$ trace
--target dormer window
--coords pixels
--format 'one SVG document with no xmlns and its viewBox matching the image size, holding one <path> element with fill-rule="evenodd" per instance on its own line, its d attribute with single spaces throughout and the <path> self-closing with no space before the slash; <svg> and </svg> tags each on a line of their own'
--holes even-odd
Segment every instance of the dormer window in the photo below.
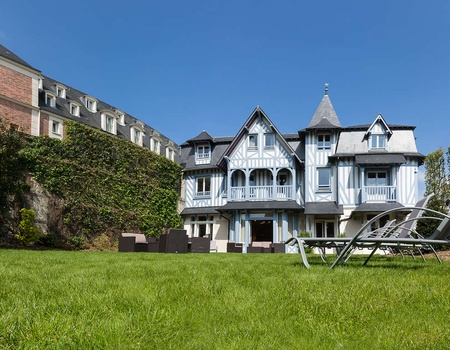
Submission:
<svg viewBox="0 0 450 350">
<path fill-rule="evenodd" d="M 85 96 L 84 99 L 84 104 L 87 109 L 92 112 L 96 112 L 97 110 L 97 101 L 91 97 Z"/>
<path fill-rule="evenodd" d="M 60 85 L 55 85 L 55 91 L 57 96 L 62 98 L 66 98 L 66 88 L 64 86 Z"/>
<path fill-rule="evenodd" d="M 160 151 L 161 143 L 159 139 L 155 137 L 152 137 L 151 141 L 150 139 L 150 149 L 154 152 L 158 154 L 160 154 Z"/>
<path fill-rule="evenodd" d="M 331 149 L 331 135 L 329 134 L 318 134 L 317 143 L 317 149 L 320 150 L 326 150 Z"/>
<path fill-rule="evenodd" d="M 102 113 L 101 118 L 101 123 L 102 129 L 109 133 L 116 135 L 117 131 L 116 115 L 112 113 Z"/>
<path fill-rule="evenodd" d="M 166 150 L 166 157 L 171 160 L 174 161 L 174 156 L 175 152 L 174 151 L 171 147 L 167 147 Z"/>
<path fill-rule="evenodd" d="M 195 156 L 196 164 L 209 164 L 211 160 L 211 156 L 210 145 L 207 143 L 201 143 L 203 144 L 198 144 L 197 143 Z"/>
<path fill-rule="evenodd" d="M 382 150 L 387 149 L 388 143 L 388 139 L 389 135 L 392 135 L 392 132 L 387 124 L 384 120 L 379 114 L 375 120 L 366 132 L 366 136 L 368 141 L 368 148 L 372 150 Z"/>
<path fill-rule="evenodd" d="M 136 144 L 140 146 L 144 145 L 143 144 L 143 132 L 141 128 L 134 126 L 135 127 L 131 127 L 131 141 Z"/>
<path fill-rule="evenodd" d="M 172 142 L 170 141 L 169 140 L 166 146 L 166 157 L 171 160 L 174 161 L 175 152 L 174 150 L 174 146 Z"/>
<path fill-rule="evenodd" d="M 45 97 L 45 101 L 47 106 L 55 108 L 56 106 L 56 96 L 51 93 L 47 92 L 46 91 Z"/>
<path fill-rule="evenodd" d="M 77 105 L 79 104 L 73 102 L 69 102 L 69 111 L 71 115 L 79 117 L 80 115 L 80 105 Z"/>
<path fill-rule="evenodd" d="M 121 111 L 116 109 L 115 112 L 118 118 L 117 121 L 120 125 L 125 125 L 125 114 Z"/>
<path fill-rule="evenodd" d="M 385 149 L 386 147 L 386 135 L 384 134 L 371 134 L 369 140 L 371 149 Z"/>
</svg>

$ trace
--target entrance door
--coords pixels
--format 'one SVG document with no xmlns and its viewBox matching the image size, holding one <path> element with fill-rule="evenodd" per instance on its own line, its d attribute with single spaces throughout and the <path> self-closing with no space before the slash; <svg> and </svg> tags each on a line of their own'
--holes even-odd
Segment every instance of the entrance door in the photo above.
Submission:
<svg viewBox="0 0 450 350">
<path fill-rule="evenodd" d="M 271 220 L 252 220 L 251 223 L 251 230 L 252 242 L 259 241 L 268 241 L 272 242 L 273 238 L 273 221 Z"/>
<path fill-rule="evenodd" d="M 332 221 L 316 221 L 316 237 L 335 237 L 334 222 Z"/>
</svg>

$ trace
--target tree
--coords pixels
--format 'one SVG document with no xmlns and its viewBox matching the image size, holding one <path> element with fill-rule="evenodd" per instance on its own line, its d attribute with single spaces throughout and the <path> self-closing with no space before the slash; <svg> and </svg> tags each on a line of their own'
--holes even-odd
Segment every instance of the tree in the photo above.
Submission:
<svg viewBox="0 0 450 350">
<path fill-rule="evenodd" d="M 425 184 L 426 186 L 425 195 L 435 194 L 431 198 L 427 206 L 431 209 L 444 213 L 448 213 L 448 208 L 447 204 L 450 197 L 450 146 L 445 153 L 443 147 L 429 154 L 425 159 Z M 437 222 L 432 226 L 429 221 L 426 225 L 422 222 L 419 222 L 418 229 L 421 234 L 425 236 L 428 236 L 432 234 L 436 228 L 438 224 Z M 427 216 L 436 216 L 430 213 L 426 213 Z"/>
</svg>

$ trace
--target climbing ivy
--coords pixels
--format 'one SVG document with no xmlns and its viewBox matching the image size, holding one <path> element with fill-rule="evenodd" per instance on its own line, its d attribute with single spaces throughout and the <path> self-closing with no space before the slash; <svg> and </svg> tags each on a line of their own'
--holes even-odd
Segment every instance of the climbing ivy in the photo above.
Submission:
<svg viewBox="0 0 450 350">
<path fill-rule="evenodd" d="M 26 166 L 20 152 L 26 143 L 26 136 L 16 130 L 6 122 L 0 119 L 0 219 L 2 219 L 3 214 L 9 209 L 11 202 L 10 197 L 21 193 L 26 187 L 24 180 L 24 173 Z"/>
<path fill-rule="evenodd" d="M 181 227 L 181 218 L 177 212 L 177 202 L 180 185 L 181 169 L 179 165 L 157 154 L 119 138 L 76 122 L 70 121 L 65 124 L 65 137 L 63 141 L 42 136 L 33 138 L 23 152 L 31 175 L 51 193 L 64 199 L 64 224 L 72 236 L 84 236 L 88 238 L 105 233 L 111 234 L 127 231 L 139 231 L 155 237 L 171 227 Z"/>
</svg>

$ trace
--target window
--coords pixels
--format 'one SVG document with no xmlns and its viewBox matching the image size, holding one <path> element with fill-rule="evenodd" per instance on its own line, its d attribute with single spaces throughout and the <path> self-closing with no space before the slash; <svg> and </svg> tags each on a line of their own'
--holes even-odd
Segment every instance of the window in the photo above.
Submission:
<svg viewBox="0 0 450 350">
<path fill-rule="evenodd" d="M 173 149 L 171 147 L 167 147 L 166 150 L 166 157 L 171 160 L 174 161 L 174 157 L 175 153 Z"/>
<path fill-rule="evenodd" d="M 50 116 L 49 117 L 49 121 L 48 128 L 49 126 L 48 132 L 48 136 L 52 138 L 55 138 L 62 139 L 63 129 L 63 121 L 54 117 Z"/>
<path fill-rule="evenodd" d="M 118 117 L 117 122 L 121 125 L 125 125 L 125 117 L 124 113 L 118 110 L 115 110 L 117 117 Z"/>
<path fill-rule="evenodd" d="M 386 141 L 386 135 L 382 134 L 371 134 L 370 139 L 370 148 L 373 149 L 385 149 Z"/>
<path fill-rule="evenodd" d="M 211 240 L 213 235 L 214 221 L 214 216 L 199 215 L 197 216 L 192 216 L 191 219 L 191 229 L 190 236 L 193 237 L 202 237 L 208 234 Z"/>
<path fill-rule="evenodd" d="M 330 190 L 331 188 L 331 172 L 329 168 L 322 168 L 317 170 L 318 172 L 318 190 Z"/>
<path fill-rule="evenodd" d="M 273 134 L 265 134 L 264 137 L 265 142 L 264 147 L 268 149 L 273 149 L 275 144 L 275 135 Z"/>
<path fill-rule="evenodd" d="M 210 145 L 208 144 L 198 144 L 196 148 L 196 155 L 195 153 L 196 159 L 196 164 L 205 164 L 209 163 L 211 158 Z"/>
<path fill-rule="evenodd" d="M 46 104 L 47 106 L 55 108 L 56 106 L 56 97 L 52 94 L 48 93 L 47 92 L 45 97 L 46 99 Z"/>
<path fill-rule="evenodd" d="M 79 105 L 72 102 L 69 102 L 69 111 L 73 116 L 77 116 L 78 118 L 80 111 L 80 107 Z"/>
<path fill-rule="evenodd" d="M 131 135 L 131 141 L 136 144 L 142 146 L 143 144 L 143 132 L 139 129 L 137 127 L 133 127 L 130 129 Z"/>
<path fill-rule="evenodd" d="M 331 149 L 331 135 L 329 134 L 320 134 L 318 135 L 317 148 L 318 150 L 322 150 Z"/>
<path fill-rule="evenodd" d="M 387 184 L 387 175 L 386 171 L 369 171 L 371 172 L 367 172 L 367 176 L 366 185 L 369 186 L 386 186 Z"/>
<path fill-rule="evenodd" d="M 60 85 L 55 85 L 55 89 L 56 93 L 57 96 L 62 98 L 66 98 L 66 91 L 65 87 L 64 87 Z"/>
<path fill-rule="evenodd" d="M 106 116 L 106 131 L 110 133 L 113 133 L 114 129 L 114 118 L 110 116 Z"/>
<path fill-rule="evenodd" d="M 115 134 L 117 133 L 117 127 L 116 118 L 115 114 L 109 113 L 102 113 L 101 118 L 101 125 L 102 129 L 108 132 L 108 133 Z"/>
<path fill-rule="evenodd" d="M 331 237 L 335 237 L 334 222 L 330 221 L 317 221 L 315 224 L 316 237 L 325 237 L 329 238 Z"/>
<path fill-rule="evenodd" d="M 94 99 L 87 96 L 85 96 L 84 99 L 85 106 L 88 110 L 92 112 L 96 112 L 97 108 L 97 101 Z"/>
<path fill-rule="evenodd" d="M 152 137 L 150 147 L 152 151 L 158 154 L 160 154 L 160 147 L 161 143 L 160 143 L 159 139 L 153 138 Z"/>
<path fill-rule="evenodd" d="M 197 177 L 196 182 L 196 190 L 195 197 L 210 197 L 211 194 L 210 189 L 211 183 L 211 179 L 208 175 L 207 177 Z"/>
<path fill-rule="evenodd" d="M 52 124 L 52 133 L 55 134 L 60 135 L 60 128 L 61 126 L 59 122 L 53 121 Z"/>
<path fill-rule="evenodd" d="M 253 150 L 257 149 L 258 145 L 258 135 L 256 134 L 252 134 L 248 136 L 249 144 L 249 149 Z"/>
</svg>

